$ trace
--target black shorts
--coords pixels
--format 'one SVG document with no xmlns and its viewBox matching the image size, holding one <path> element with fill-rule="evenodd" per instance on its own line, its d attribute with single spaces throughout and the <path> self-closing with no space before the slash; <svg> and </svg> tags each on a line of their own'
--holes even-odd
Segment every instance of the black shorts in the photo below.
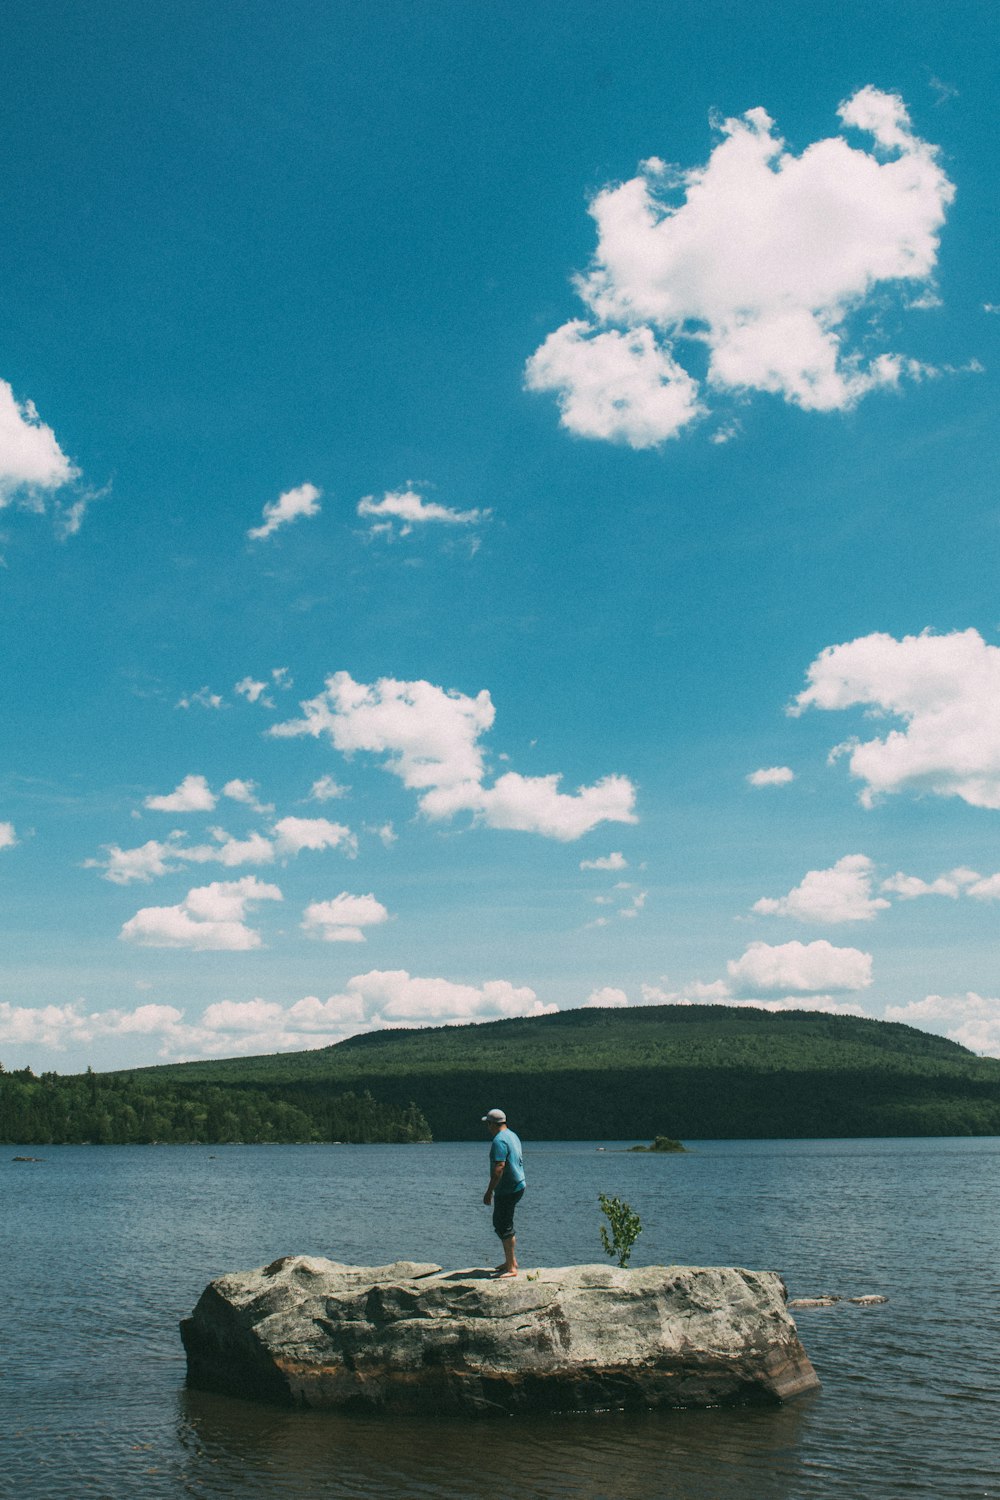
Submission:
<svg viewBox="0 0 1000 1500">
<path fill-rule="evenodd" d="M 503 1240 L 514 1235 L 514 1212 L 524 1193 L 524 1187 L 513 1193 L 495 1193 L 492 1221 L 495 1232 Z"/>
</svg>

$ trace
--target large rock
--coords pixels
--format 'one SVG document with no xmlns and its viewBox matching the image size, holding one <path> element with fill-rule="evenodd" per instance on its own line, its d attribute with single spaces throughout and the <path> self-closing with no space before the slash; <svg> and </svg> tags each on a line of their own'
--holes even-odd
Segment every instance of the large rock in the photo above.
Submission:
<svg viewBox="0 0 1000 1500">
<path fill-rule="evenodd" d="M 654 1267 L 626 1270 L 596 1264 L 543 1270 L 500 1282 L 482 1270 L 445 1273 L 437 1266 L 402 1262 L 380 1267 L 354 1267 L 307 1257 L 286 1257 L 263 1269 L 224 1276 L 210 1284 L 182 1328 L 190 1385 L 312 1408 L 449 1412 L 675 1407 L 782 1401 L 819 1385 L 785 1305 L 785 1287 L 777 1274 L 728 1268 Z"/>
</svg>

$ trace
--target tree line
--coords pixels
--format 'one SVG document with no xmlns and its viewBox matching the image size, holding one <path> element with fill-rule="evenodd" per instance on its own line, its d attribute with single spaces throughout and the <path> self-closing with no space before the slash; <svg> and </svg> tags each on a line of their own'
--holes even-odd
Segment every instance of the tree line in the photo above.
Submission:
<svg viewBox="0 0 1000 1500">
<path fill-rule="evenodd" d="M 215 1084 L 155 1081 L 146 1075 L 84 1073 L 65 1077 L 51 1071 L 36 1076 L 30 1068 L 7 1072 L 0 1063 L 0 1143 L 32 1145 L 77 1144 L 290 1143 L 336 1141 L 347 1143 L 413 1143 L 432 1139 L 426 1116 L 410 1101 L 388 1102 L 375 1099 L 368 1090 L 335 1092 L 329 1089 L 314 1091 L 307 1097 L 288 1099 L 280 1089 L 231 1087 Z"/>
</svg>

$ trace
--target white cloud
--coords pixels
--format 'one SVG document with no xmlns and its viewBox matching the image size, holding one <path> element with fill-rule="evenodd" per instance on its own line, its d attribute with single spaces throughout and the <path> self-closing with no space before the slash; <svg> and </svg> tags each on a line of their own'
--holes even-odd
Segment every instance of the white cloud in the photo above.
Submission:
<svg viewBox="0 0 1000 1500">
<path fill-rule="evenodd" d="M 959 797 L 974 807 L 1000 809 L 1000 649 L 987 644 L 975 629 L 941 635 L 925 633 L 898 640 L 881 632 L 826 648 L 808 668 L 808 687 L 798 695 L 791 711 L 795 714 L 811 707 L 833 711 L 863 705 L 874 715 L 893 716 L 905 726 L 866 741 L 855 738 L 835 748 L 831 758 L 846 756 L 851 774 L 865 783 L 859 800 L 870 807 L 879 796 L 906 791 Z"/>
<path fill-rule="evenodd" d="M 861 1016 L 866 1013 L 856 1001 L 837 1001 L 828 994 L 787 995 L 770 999 L 759 997 L 745 999 L 737 998 L 725 981 L 720 980 L 710 983 L 693 982 L 676 991 L 669 991 L 661 986 L 641 985 L 643 1004 L 669 1004 L 679 1006 L 689 1006 L 697 1004 L 722 1004 L 737 1008 L 749 1008 L 777 1012 L 803 1010 L 823 1013 Z"/>
<path fill-rule="evenodd" d="M 442 978 L 420 978 L 403 971 L 375 971 L 350 978 L 343 991 L 323 1000 L 311 995 L 290 1003 L 258 998 L 247 1000 L 226 999 L 209 1005 L 200 1017 L 188 1022 L 183 1012 L 171 1006 L 147 1004 L 130 1011 L 87 1012 L 83 1000 L 71 1005 L 32 1008 L 0 1003 L 0 1044 L 31 1044 L 61 1049 L 102 1037 L 131 1034 L 159 1037 L 161 1057 L 179 1057 L 250 1054 L 306 1047 L 324 1047 L 360 1031 L 390 1027 L 469 1023 L 506 1017 L 554 1013 L 557 1007 L 543 1004 L 531 989 L 500 980 L 487 981 L 480 986 L 460 984 Z"/>
<path fill-rule="evenodd" d="M 766 768 L 761 768 L 747 775 L 746 780 L 752 786 L 757 788 L 769 786 L 778 786 L 787 785 L 795 779 L 795 774 L 788 766 L 777 766 Z"/>
<path fill-rule="evenodd" d="M 372 685 L 357 683 L 343 670 L 327 678 L 324 692 L 301 704 L 305 717 L 272 726 L 268 733 L 280 737 L 327 734 L 337 750 L 348 755 L 361 751 L 387 756 L 387 769 L 420 794 L 417 805 L 431 819 L 443 819 L 465 810 L 490 827 L 538 832 L 560 840 L 573 840 L 604 821 L 634 822 L 634 787 L 625 776 L 609 776 L 570 795 L 558 791 L 559 775 L 527 778 L 510 771 L 489 787 L 483 786 L 485 768 L 480 736 L 493 725 L 495 710 L 486 689 L 473 698 L 423 681 L 405 682 L 384 678 Z"/>
<path fill-rule="evenodd" d="M 151 947 L 185 948 L 200 951 L 216 950 L 245 951 L 262 946 L 260 934 L 245 924 L 247 909 L 263 900 L 282 900 L 282 892 L 275 886 L 262 883 L 254 877 L 245 877 L 237 881 L 217 882 L 190 890 L 182 902 L 173 906 L 142 908 L 122 926 L 120 937 L 123 941 Z"/>
<path fill-rule="evenodd" d="M 628 863 L 621 852 L 613 852 L 607 856 L 581 861 L 579 867 L 582 870 L 616 871 L 628 868 Z"/>
<path fill-rule="evenodd" d="M 274 707 L 273 700 L 269 697 L 267 692 L 268 686 L 267 682 L 253 679 L 249 674 L 234 685 L 234 691 L 247 699 L 251 705 L 260 702 L 263 706 Z"/>
<path fill-rule="evenodd" d="M 33 1044 L 62 1049 L 71 1044 L 88 1043 L 99 1037 L 118 1035 L 154 1035 L 172 1030 L 183 1019 L 183 1013 L 172 1006 L 147 1004 L 128 1012 L 117 1010 L 87 1013 L 83 1001 L 61 1006 L 23 1007 L 0 1003 L 0 1044 Z"/>
<path fill-rule="evenodd" d="M 319 500 L 322 492 L 311 483 L 305 483 L 280 495 L 278 500 L 265 505 L 263 511 L 263 525 L 248 531 L 248 538 L 259 540 L 269 537 L 280 527 L 302 517 L 312 517 L 320 512 Z"/>
<path fill-rule="evenodd" d="M 625 1007 L 629 1004 L 626 992 L 619 988 L 608 986 L 592 991 L 582 1008 L 620 1008 Z"/>
<path fill-rule="evenodd" d="M 834 993 L 864 989 L 872 983 L 872 956 L 855 948 L 838 948 L 823 939 L 806 944 L 796 941 L 774 946 L 761 942 L 751 942 L 740 959 L 727 962 L 727 970 L 733 991 L 736 995 L 777 997 L 823 991 Z"/>
<path fill-rule="evenodd" d="M 51 428 L 42 422 L 32 402 L 18 402 L 9 383 L 0 378 L 0 509 L 17 499 L 36 509 L 42 509 L 45 495 L 78 478 L 79 472 L 62 451 Z M 78 527 L 79 521 L 69 525 L 65 534 L 72 534 Z"/>
<path fill-rule="evenodd" d="M 727 983 L 721 979 L 708 983 L 695 981 L 676 991 L 668 991 L 662 986 L 641 984 L 641 993 L 644 1004 L 661 1004 L 732 1003 L 732 993 Z"/>
<path fill-rule="evenodd" d="M 530 391 L 556 393 L 562 426 L 582 437 L 624 442 L 635 449 L 651 448 L 674 436 L 702 412 L 696 383 L 649 327 L 598 332 L 584 320 L 573 320 L 553 332 L 527 362 L 525 384 Z"/>
<path fill-rule="evenodd" d="M 393 529 L 392 523 L 398 523 L 399 534 L 403 536 L 410 534 L 415 526 L 430 523 L 461 526 L 481 523 L 489 519 L 492 512 L 488 509 L 457 510 L 423 499 L 414 487 L 399 491 L 386 492 L 381 500 L 376 501 L 374 496 L 364 496 L 357 506 L 357 515 L 378 522 L 372 530 L 390 533 Z"/>
<path fill-rule="evenodd" d="M 1000 1057 L 1000 999 L 984 997 L 971 991 L 961 995 L 951 996 L 929 995 L 923 1000 L 897 1006 L 887 1005 L 885 1019 L 941 1033 L 973 1051 Z"/>
<path fill-rule="evenodd" d="M 439 978 L 418 978 L 403 970 L 393 971 L 374 971 L 348 981 L 347 992 L 361 998 L 367 1018 L 381 1024 L 411 1025 L 456 1023 L 509 1017 L 551 1014 L 558 1007 L 543 1004 L 529 987 L 515 987 L 504 980 L 485 981 L 481 986 L 460 984 Z"/>
<path fill-rule="evenodd" d="M 105 859 L 88 859 L 84 861 L 84 868 L 97 868 L 104 871 L 104 878 L 116 884 L 124 885 L 137 881 L 145 882 L 173 871 L 177 866 L 168 862 L 175 854 L 175 847 L 169 842 L 150 840 L 141 846 L 131 849 L 124 850 L 115 844 L 104 845 Z"/>
<path fill-rule="evenodd" d="M 307 934 L 319 937 L 328 942 L 365 942 L 364 927 L 385 923 L 389 916 L 387 909 L 370 893 L 358 896 L 342 891 L 337 897 L 327 901 L 311 903 L 305 910 L 301 927 Z"/>
<path fill-rule="evenodd" d="M 303 850 L 319 850 L 341 846 L 350 854 L 355 853 L 357 848 L 356 838 L 347 826 L 322 818 L 302 818 L 288 816 L 275 823 L 272 830 L 275 836 L 278 854 L 294 856 Z"/>
<path fill-rule="evenodd" d="M 146 797 L 143 805 L 150 810 L 169 812 L 211 811 L 215 808 L 217 799 L 210 789 L 205 776 L 188 774 L 171 794 Z"/>
<path fill-rule="evenodd" d="M 181 831 L 173 831 L 165 841 L 151 840 L 134 849 L 123 849 L 115 844 L 103 845 L 104 859 L 85 859 L 83 867 L 103 870 L 103 878 L 117 884 L 126 885 L 136 881 L 146 882 L 178 870 L 183 863 L 199 864 L 217 862 L 229 868 L 245 864 L 264 864 L 272 862 L 275 856 L 274 845 L 260 833 L 252 833 L 244 840 L 235 839 L 222 828 L 210 828 L 213 844 L 185 845 Z"/>
<path fill-rule="evenodd" d="M 635 790 L 628 778 L 618 775 L 605 776 L 593 785 L 580 787 L 572 795 L 558 791 L 561 775 L 527 777 L 508 771 L 489 788 L 469 789 L 464 806 L 492 828 L 532 832 L 562 841 L 573 841 L 605 821 L 632 823 L 637 821 L 634 811 Z M 432 791 L 423 798 L 422 805 L 433 817 L 436 797 Z"/>
<path fill-rule="evenodd" d="M 871 895 L 874 870 L 872 861 L 862 854 L 842 856 L 831 868 L 807 872 L 800 884 L 782 898 L 761 898 L 752 907 L 756 913 L 790 917 L 802 922 L 837 923 L 872 920 L 879 911 L 889 907 L 889 900 Z"/>
<path fill-rule="evenodd" d="M 850 341 L 849 320 L 889 288 L 912 294 L 914 288 L 932 290 L 939 235 L 954 190 L 938 162 L 936 149 L 915 136 L 902 99 L 867 86 L 838 108 L 842 125 L 871 135 L 875 149 L 854 148 L 841 135 L 822 139 L 796 155 L 786 147 L 761 107 L 720 123 L 722 137 L 704 166 L 677 173 L 651 157 L 635 178 L 600 191 L 589 206 L 599 238 L 591 269 L 575 283 L 593 321 L 574 319 L 551 334 L 526 365 L 527 388 L 556 392 L 563 425 L 580 435 L 622 441 L 638 449 L 674 436 L 704 408 L 703 392 L 679 360 L 685 341 L 704 344 L 708 354 L 707 388 L 717 392 L 769 391 L 806 410 L 846 410 L 868 392 L 927 372 L 916 361 L 885 351 L 871 353 Z"/>
<path fill-rule="evenodd" d="M 266 864 L 272 862 L 275 856 L 275 848 L 269 840 L 258 832 L 252 832 L 244 839 L 234 838 L 221 828 L 211 828 L 210 832 L 216 844 L 177 849 L 177 856 L 183 860 L 197 863 L 216 862 L 231 868 L 246 864 Z"/>
<path fill-rule="evenodd" d="M 267 1002 L 259 998 L 245 1002 L 227 1000 L 210 1004 L 203 1013 L 200 1024 L 209 1031 L 264 1031 L 282 1021 L 285 1014 L 284 1006 L 276 1002 Z"/>
<path fill-rule="evenodd" d="M 899 872 L 882 882 L 880 889 L 886 893 L 896 895 L 899 899 L 910 900 L 929 895 L 942 895 L 955 900 L 964 888 L 979 884 L 983 878 L 976 872 L 963 867 L 959 867 L 928 882 L 920 878 Z"/>
<path fill-rule="evenodd" d="M 350 788 L 339 783 L 331 775 L 324 775 L 313 782 L 309 795 L 310 799 L 322 802 L 341 798 L 348 794 Z"/>
<path fill-rule="evenodd" d="M 18 842 L 14 825 L 8 821 L 2 821 L 0 824 L 0 849 L 10 848 L 16 846 Z"/>
<path fill-rule="evenodd" d="M 228 868 L 272 863 L 276 857 L 293 857 L 302 851 L 340 847 L 352 857 L 357 851 L 357 838 L 346 826 L 323 819 L 306 819 L 287 817 L 274 824 L 274 841 L 258 831 L 252 831 L 244 838 L 236 838 L 220 827 L 210 827 L 208 832 L 213 842 L 191 845 L 184 843 L 184 834 L 176 829 L 164 840 L 150 840 L 137 848 L 123 849 L 115 844 L 103 845 L 103 858 L 85 860 L 84 867 L 102 870 L 105 879 L 123 885 L 138 881 L 144 882 L 176 871 L 184 864 L 218 863 Z M 252 796 L 253 783 L 239 783 L 249 788 Z M 251 802 L 259 810 L 267 810 Z"/>
<path fill-rule="evenodd" d="M 379 825 L 365 825 L 365 831 L 379 838 L 385 848 L 389 848 L 398 841 L 398 836 L 391 821 Z"/>
<path fill-rule="evenodd" d="M 274 810 L 272 805 L 262 803 L 257 796 L 257 786 L 255 782 L 235 778 L 224 784 L 222 791 L 223 796 L 249 807 L 254 811 L 260 813 L 268 813 Z"/>
<path fill-rule="evenodd" d="M 202 686 L 199 690 L 179 698 L 176 708 L 189 709 L 195 706 L 199 706 L 211 710 L 220 710 L 226 707 L 220 694 L 211 691 L 208 686 Z"/>
<path fill-rule="evenodd" d="M 644 908 L 648 893 L 645 891 L 639 891 L 632 896 L 630 904 L 624 907 L 619 909 L 618 915 L 623 918 L 627 918 L 632 919 L 637 917 L 639 912 Z"/>
<path fill-rule="evenodd" d="M 738 1008 L 755 1008 L 774 1013 L 804 1010 L 836 1015 L 848 1015 L 860 1017 L 866 1014 L 862 1006 L 855 1001 L 838 1001 L 827 995 L 791 995 L 773 999 L 738 1000 L 733 1002 Z"/>
<path fill-rule="evenodd" d="M 543 1004 L 532 990 L 498 979 L 477 986 L 457 983 L 441 978 L 422 978 L 400 971 L 375 971 L 350 978 L 343 991 L 322 1000 L 310 995 L 287 1006 L 259 999 L 247 1002 L 224 1001 L 208 1007 L 199 1023 L 169 1035 L 164 1052 L 213 1053 L 271 1051 L 306 1045 L 322 1046 L 363 1030 L 468 1023 L 507 1017 L 553 1013 L 557 1007 Z"/>
</svg>

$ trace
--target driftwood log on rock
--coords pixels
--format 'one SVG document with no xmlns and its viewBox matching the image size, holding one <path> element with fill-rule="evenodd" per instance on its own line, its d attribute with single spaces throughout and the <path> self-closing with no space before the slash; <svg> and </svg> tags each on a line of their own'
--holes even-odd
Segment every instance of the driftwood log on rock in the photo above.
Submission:
<svg viewBox="0 0 1000 1500">
<path fill-rule="evenodd" d="M 437 1266 L 402 1262 L 380 1267 L 355 1267 L 315 1258 L 289 1256 L 257 1270 L 224 1276 L 211 1283 L 182 1327 L 190 1385 L 309 1408 L 458 1413 L 691 1407 L 782 1401 L 819 1386 L 786 1307 L 786 1291 L 778 1274 L 721 1267 L 648 1267 L 625 1270 L 597 1264 L 540 1270 L 499 1281 L 483 1270 L 444 1272 Z"/>
</svg>

